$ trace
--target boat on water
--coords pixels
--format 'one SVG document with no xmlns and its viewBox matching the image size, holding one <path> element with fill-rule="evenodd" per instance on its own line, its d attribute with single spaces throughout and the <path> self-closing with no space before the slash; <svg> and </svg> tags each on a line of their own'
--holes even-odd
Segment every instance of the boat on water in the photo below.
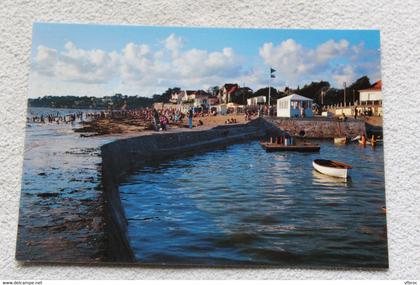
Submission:
<svg viewBox="0 0 420 285">
<path fill-rule="evenodd" d="M 320 144 L 303 143 L 292 145 L 287 145 L 276 143 L 264 142 L 260 142 L 260 145 L 267 151 L 265 152 L 286 151 L 309 152 L 319 152 L 320 150 Z"/>
<path fill-rule="evenodd" d="M 336 144 L 343 145 L 347 143 L 347 137 L 335 137 L 334 140 L 334 144 Z"/>
<path fill-rule="evenodd" d="M 323 174 L 330 176 L 347 179 L 349 173 L 349 169 L 353 168 L 352 167 L 351 165 L 345 164 L 345 163 L 332 160 L 318 159 L 317 159 L 313 161 L 313 165 L 314 169 Z"/>
</svg>

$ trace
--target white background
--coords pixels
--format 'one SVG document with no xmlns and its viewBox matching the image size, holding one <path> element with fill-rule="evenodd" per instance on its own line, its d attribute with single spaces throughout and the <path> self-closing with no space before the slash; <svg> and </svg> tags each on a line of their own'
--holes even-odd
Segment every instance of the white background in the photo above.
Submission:
<svg viewBox="0 0 420 285">
<path fill-rule="evenodd" d="M 24 1 L 2 0 L 0 7 L 0 243 L 0 279 L 91 279 L 189 278 L 263 278 L 286 279 L 311 278 L 334 279 L 338 278 L 355 279 L 365 278 L 384 279 L 420 279 L 420 177 L 419 136 L 420 118 L 418 114 L 420 106 L 420 0 L 394 1 L 343 0 L 339 1 L 324 0 L 310 1 L 214 1 L 208 0 L 168 1 L 126 1 L 114 0 L 92 1 Z M 385 119 L 385 163 L 390 269 L 385 271 L 276 269 L 197 269 L 94 266 L 23 266 L 14 260 L 23 151 L 26 103 L 30 65 L 31 26 L 34 21 L 51 22 L 187 26 L 227 27 L 313 28 L 346 29 L 381 29 L 382 71 Z"/>
</svg>

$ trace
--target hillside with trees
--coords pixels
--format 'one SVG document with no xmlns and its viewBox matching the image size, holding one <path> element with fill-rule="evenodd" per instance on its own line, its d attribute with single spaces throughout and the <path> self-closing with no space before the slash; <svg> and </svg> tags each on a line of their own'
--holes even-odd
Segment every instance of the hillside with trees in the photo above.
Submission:
<svg viewBox="0 0 420 285">
<path fill-rule="evenodd" d="M 345 102 L 344 101 L 344 89 L 332 88 L 329 82 L 325 81 L 321 81 L 317 82 L 311 82 L 310 84 L 306 84 L 301 88 L 293 89 L 286 87 L 284 91 L 277 90 L 271 87 L 271 104 L 275 104 L 278 99 L 294 93 L 313 99 L 316 104 L 321 105 L 331 105 Z M 371 85 L 369 78 L 367 76 L 363 76 L 351 84 L 346 89 L 346 102 L 348 103 L 360 100 L 359 99 L 359 94 L 358 90 L 369 88 Z M 266 96 L 268 101 L 268 87 L 264 87 L 255 92 L 252 97 L 262 96 Z"/>
<path fill-rule="evenodd" d="M 124 107 L 128 109 L 143 108 L 152 106 L 154 102 L 152 98 L 137 96 L 129 96 L 120 94 L 116 94 L 112 96 L 98 97 L 92 97 L 85 96 L 81 97 L 75 96 L 46 96 L 35 99 L 31 98 L 27 101 L 30 107 L 38 107 L 59 108 L 82 109 L 107 109 L 111 108 L 116 109 L 120 109 Z"/>
<path fill-rule="evenodd" d="M 312 82 L 302 88 L 292 91 L 294 93 L 313 99 L 316 104 L 323 105 L 329 105 L 336 104 L 344 102 L 344 89 L 331 88 L 329 82 L 323 81 L 318 82 Z M 369 88 L 371 85 L 369 78 L 367 76 L 363 76 L 350 85 L 346 89 L 346 102 L 348 103 L 360 100 L 359 99 L 359 94 L 358 90 Z M 321 98 L 322 93 L 324 93 L 323 98 Z"/>
<path fill-rule="evenodd" d="M 89 109 L 110 109 L 108 108 L 119 109 L 123 108 L 130 109 L 152 107 L 155 102 L 169 103 L 172 94 L 182 90 L 178 87 L 168 88 L 168 89 L 161 94 L 154 94 L 152 98 L 140 96 L 129 96 L 118 93 L 112 96 L 99 97 L 87 96 L 82 97 L 69 95 L 65 96 L 46 96 L 28 100 L 31 107 L 66 108 Z M 313 99 L 316 104 L 323 105 L 330 105 L 344 102 L 344 89 L 332 88 L 329 82 L 325 81 L 306 83 L 302 88 L 292 89 L 287 87 L 282 91 L 271 87 L 271 104 L 275 104 L 278 99 L 294 93 Z M 260 96 L 265 96 L 268 101 L 269 90 L 267 86 L 254 92 L 249 88 L 245 87 L 241 87 L 231 94 L 231 101 L 238 104 L 245 105 L 248 98 Z M 351 84 L 346 89 L 346 102 L 349 103 L 359 100 L 359 90 L 371 87 L 371 82 L 367 76 L 363 76 Z M 211 94 L 216 94 L 219 88 L 216 86 L 209 89 Z"/>
</svg>

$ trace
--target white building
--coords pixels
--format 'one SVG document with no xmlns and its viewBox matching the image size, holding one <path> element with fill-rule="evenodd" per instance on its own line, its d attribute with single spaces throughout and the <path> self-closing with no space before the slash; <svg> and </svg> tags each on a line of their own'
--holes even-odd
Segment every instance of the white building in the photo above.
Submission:
<svg viewBox="0 0 420 285">
<path fill-rule="evenodd" d="M 184 91 L 179 91 L 181 92 L 173 93 L 172 92 L 171 97 L 170 102 L 176 104 L 176 103 L 180 103 L 186 95 L 186 92 Z"/>
<path fill-rule="evenodd" d="M 213 111 L 213 110 L 217 112 L 218 114 L 225 115 L 227 114 L 227 105 L 225 104 L 221 104 L 217 105 L 211 106 L 210 110 Z"/>
<path fill-rule="evenodd" d="M 312 117 L 313 113 L 312 112 L 312 106 L 313 100 L 309 98 L 297 94 L 293 94 L 277 100 L 277 117 L 302 117 L 303 114 L 305 118 L 306 117 Z"/>
<path fill-rule="evenodd" d="M 360 104 L 365 105 L 382 105 L 383 96 L 382 89 L 382 84 L 381 80 L 379 80 L 370 87 L 371 88 L 359 90 L 360 96 Z"/>
<path fill-rule="evenodd" d="M 208 107 L 208 100 L 209 96 L 208 95 L 204 95 L 196 94 L 193 98 L 195 107 L 199 107 L 203 106 L 203 105 Z"/>
<path fill-rule="evenodd" d="M 247 101 L 247 105 L 250 106 L 255 106 L 261 104 L 265 104 L 266 102 L 266 97 L 264 96 L 258 96 L 256 97 L 248 98 Z"/>
<path fill-rule="evenodd" d="M 196 98 L 197 92 L 196 90 L 185 90 L 185 96 L 182 97 L 182 102 L 194 102 Z"/>
</svg>

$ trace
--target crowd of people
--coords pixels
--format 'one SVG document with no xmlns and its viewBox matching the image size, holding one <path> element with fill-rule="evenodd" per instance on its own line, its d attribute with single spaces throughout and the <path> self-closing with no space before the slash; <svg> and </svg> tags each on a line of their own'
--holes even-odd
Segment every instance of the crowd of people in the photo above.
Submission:
<svg viewBox="0 0 420 285">
<path fill-rule="evenodd" d="M 76 111 L 69 113 L 57 112 L 40 114 L 39 112 L 27 117 L 27 123 L 38 123 L 45 124 L 49 123 L 60 124 L 67 124 L 71 123 L 105 119 L 128 121 L 132 119 L 137 123 L 143 122 L 147 129 L 152 129 L 156 131 L 163 131 L 167 130 L 169 125 L 177 126 L 179 127 L 184 126 L 189 128 L 193 128 L 193 118 L 198 126 L 204 125 L 205 117 L 211 117 L 219 115 L 218 111 L 214 109 L 192 108 L 183 111 L 173 108 L 164 108 L 160 109 L 150 108 L 140 108 L 129 110 L 114 110 Z M 249 121 L 254 115 L 263 114 L 264 110 L 246 109 L 235 112 L 229 110 L 228 115 L 236 115 L 239 113 L 245 116 L 245 121 Z M 225 120 L 225 124 L 232 124 L 237 123 L 237 119 L 233 116 Z"/>
<path fill-rule="evenodd" d="M 86 113 L 80 112 L 79 112 L 63 115 L 58 112 L 55 113 L 43 114 L 37 115 L 39 114 L 37 114 L 30 117 L 27 117 L 27 122 L 36 123 L 43 123 L 41 124 L 50 123 L 54 123 L 58 124 L 62 123 L 66 124 L 75 122 L 77 120 L 83 121 L 84 115 L 86 116 Z"/>
<path fill-rule="evenodd" d="M 353 113 L 354 118 L 357 119 L 358 115 L 360 117 L 369 117 L 373 116 L 374 113 L 372 107 L 364 107 L 362 108 L 354 108 Z"/>
</svg>

